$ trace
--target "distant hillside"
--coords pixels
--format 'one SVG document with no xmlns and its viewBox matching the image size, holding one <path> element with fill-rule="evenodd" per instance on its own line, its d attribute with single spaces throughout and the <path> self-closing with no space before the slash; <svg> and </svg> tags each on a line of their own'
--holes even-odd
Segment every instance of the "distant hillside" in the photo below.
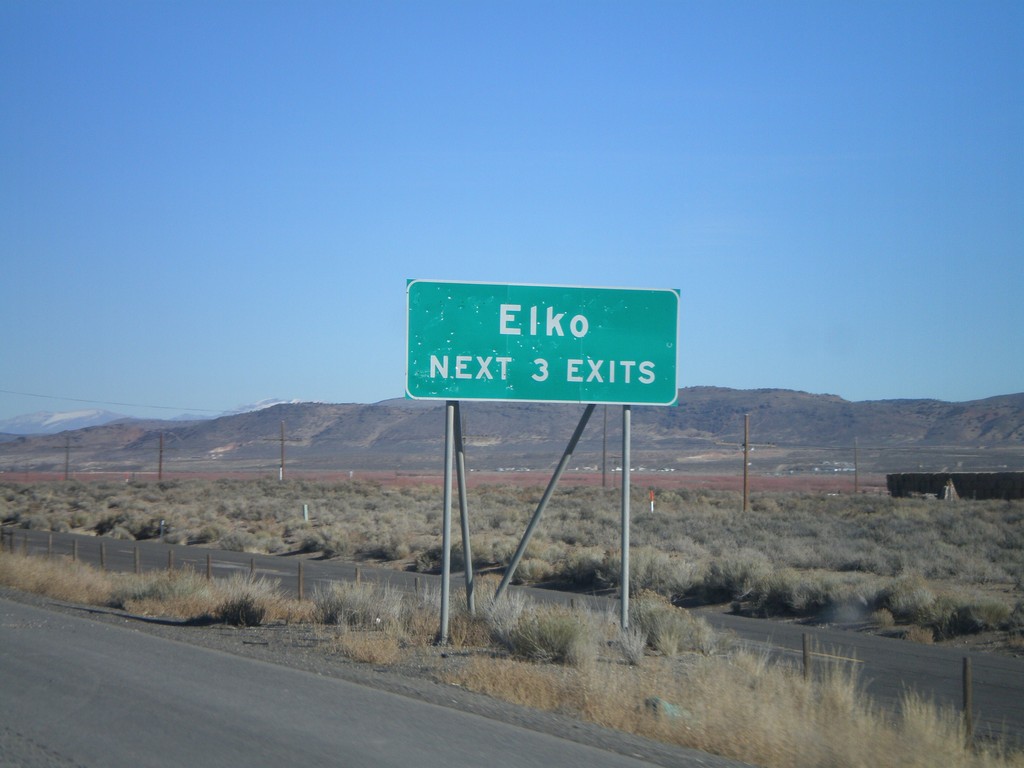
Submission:
<svg viewBox="0 0 1024 768">
<path fill-rule="evenodd" d="M 856 441 L 860 469 L 873 472 L 962 470 L 985 471 L 1024 469 L 1024 393 L 960 403 L 925 400 L 847 401 L 837 396 L 781 390 L 734 390 L 710 386 L 681 389 L 678 407 L 634 407 L 632 421 L 634 466 L 688 472 L 735 471 L 742 447 L 744 414 L 750 415 L 753 466 L 763 473 L 842 471 L 852 468 Z M 343 470 L 355 469 L 437 470 L 443 458 L 443 403 L 396 399 L 374 404 L 287 403 L 241 414 L 200 421 L 126 421 L 47 436 L 19 437 L 0 443 L 0 471 L 61 471 L 68 453 L 75 471 L 153 472 L 157 467 L 161 432 L 165 471 L 269 471 L 280 464 L 281 423 L 284 422 L 286 463 L 295 470 Z M 557 462 L 584 406 L 469 402 L 461 405 L 470 468 L 491 470 L 505 468 L 546 469 Z M 621 450 L 621 408 L 598 406 L 574 456 L 574 465 L 599 467 L 603 451 L 613 467 Z"/>
</svg>

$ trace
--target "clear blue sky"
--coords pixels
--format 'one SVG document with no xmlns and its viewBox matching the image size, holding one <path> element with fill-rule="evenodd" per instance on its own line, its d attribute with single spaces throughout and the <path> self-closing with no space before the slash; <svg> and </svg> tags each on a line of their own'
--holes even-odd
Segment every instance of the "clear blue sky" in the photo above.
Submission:
<svg viewBox="0 0 1024 768">
<path fill-rule="evenodd" d="M 41 410 L 73 410 L 87 401 L 168 406 L 169 410 L 108 406 L 132 415 L 169 416 L 175 411 L 222 410 L 270 397 L 338 402 L 372 402 L 403 394 L 406 278 L 681 289 L 680 386 L 785 387 L 861 400 L 910 397 L 968 400 L 1024 390 L 1024 2 L 942 2 L 141 2 L 5 0 L 0 12 L 0 418 Z"/>
</svg>

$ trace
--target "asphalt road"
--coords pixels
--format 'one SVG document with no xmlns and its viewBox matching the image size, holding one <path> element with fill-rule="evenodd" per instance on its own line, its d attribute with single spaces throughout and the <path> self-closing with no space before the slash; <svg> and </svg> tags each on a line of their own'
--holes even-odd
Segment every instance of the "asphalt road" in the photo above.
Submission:
<svg viewBox="0 0 1024 768">
<path fill-rule="evenodd" d="M 996 735 L 1024 745 L 1024 659 L 940 646 L 930 646 L 845 630 L 747 618 L 709 611 L 697 611 L 717 628 L 731 631 L 744 643 L 778 658 L 801 664 L 803 635 L 808 634 L 813 651 L 812 663 L 818 673 L 827 665 L 836 664 L 855 667 L 867 692 L 886 705 L 895 705 L 906 691 L 912 690 L 944 706 L 959 710 L 963 707 L 963 658 L 970 658 L 975 729 L 978 736 Z M 171 547 L 158 541 L 124 542 L 95 537 L 19 530 L 15 535 L 15 548 L 37 554 L 70 557 L 76 540 L 80 559 L 98 564 L 103 543 L 106 566 L 112 570 L 132 570 L 137 545 L 143 570 L 169 567 L 169 550 L 174 567 L 190 567 L 205 573 L 208 555 L 213 575 L 219 578 L 252 570 L 258 575 L 279 580 L 284 591 L 297 594 L 299 558 L 220 551 L 194 547 Z M 354 578 L 358 568 L 355 564 L 302 558 L 305 594 L 310 595 L 318 585 Z M 439 580 L 434 576 L 362 567 L 358 569 L 362 579 L 387 582 L 406 590 Z M 538 589 L 526 590 L 535 599 L 586 602 L 598 605 L 618 604 L 615 599 L 583 596 Z M 461 574 L 453 576 L 453 588 L 462 584 Z"/>
<path fill-rule="evenodd" d="M 502 722 L 332 678 L 168 640 L 128 628 L 0 599 L 0 765 L 32 767 L 101 766 L 109 768 L 181 765 L 213 766 L 384 766 L 430 768 L 542 765 L 578 766 L 582 768 L 641 767 L 651 763 Z M 717 759 L 696 754 L 678 766 L 722 765 Z"/>
</svg>

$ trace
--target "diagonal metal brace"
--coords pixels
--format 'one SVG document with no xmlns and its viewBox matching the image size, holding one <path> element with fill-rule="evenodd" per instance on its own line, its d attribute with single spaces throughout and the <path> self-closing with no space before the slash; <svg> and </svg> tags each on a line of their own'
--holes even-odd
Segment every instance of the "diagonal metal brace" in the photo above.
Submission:
<svg viewBox="0 0 1024 768">
<path fill-rule="evenodd" d="M 456 472 L 459 500 L 462 534 L 465 584 L 468 612 L 475 616 L 474 577 L 474 569 L 471 548 L 468 512 L 468 498 L 466 480 L 464 435 L 463 437 L 461 410 L 459 402 L 455 400 L 454 429 Z"/>
<path fill-rule="evenodd" d="M 499 599 L 504 592 L 511 580 L 517 567 L 523 556 L 535 529 L 570 459 L 595 408 L 595 404 L 589 404 L 584 411 L 577 426 L 533 516 L 494 596 L 495 600 Z"/>
</svg>

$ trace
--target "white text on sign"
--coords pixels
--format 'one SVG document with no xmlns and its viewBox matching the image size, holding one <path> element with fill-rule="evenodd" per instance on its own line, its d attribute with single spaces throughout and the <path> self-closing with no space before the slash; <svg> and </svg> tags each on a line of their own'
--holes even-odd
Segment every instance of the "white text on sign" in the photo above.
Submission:
<svg viewBox="0 0 1024 768">
<path fill-rule="evenodd" d="M 499 333 L 503 335 L 521 335 L 523 330 L 517 323 L 517 314 L 522 311 L 522 306 L 518 304 L 501 304 L 500 308 L 499 325 Z M 544 336 L 565 336 L 562 323 L 565 312 L 556 313 L 554 307 L 549 306 L 546 310 L 545 321 L 543 326 Z M 586 317 L 581 314 L 577 314 L 570 319 L 568 326 L 570 333 L 577 338 L 583 338 L 589 330 L 589 322 Z M 530 306 L 529 311 L 529 335 L 534 336 L 539 335 L 540 329 L 539 306 Z"/>
<path fill-rule="evenodd" d="M 621 360 L 595 360 L 588 358 L 566 359 L 564 381 L 578 383 L 632 383 L 634 369 L 638 372 L 637 381 L 642 384 L 652 384 L 655 380 L 655 363 L 651 361 Z M 482 379 L 508 381 L 509 366 L 513 361 L 511 357 L 467 355 L 432 355 L 430 357 L 430 378 L 452 379 Z M 536 358 L 531 362 L 535 369 L 530 378 L 539 382 L 548 380 L 550 373 L 550 364 L 546 358 Z"/>
</svg>

